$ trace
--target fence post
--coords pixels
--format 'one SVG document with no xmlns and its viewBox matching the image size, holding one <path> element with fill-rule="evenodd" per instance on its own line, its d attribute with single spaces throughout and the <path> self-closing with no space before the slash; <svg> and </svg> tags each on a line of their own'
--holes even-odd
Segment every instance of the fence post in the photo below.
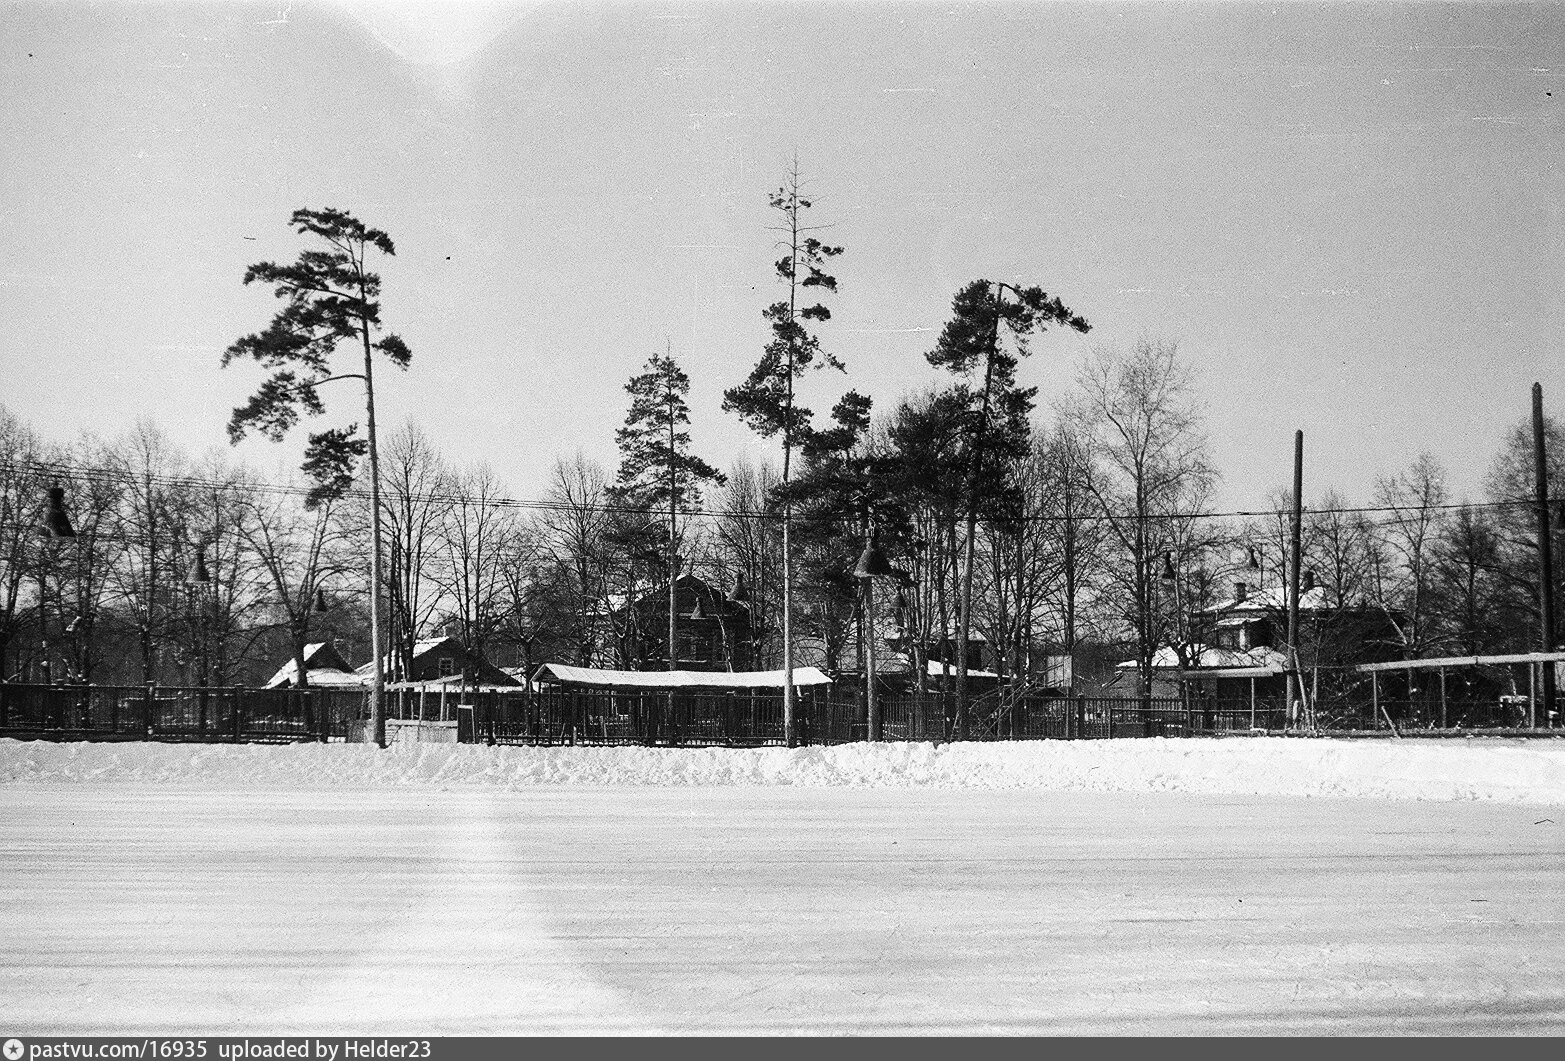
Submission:
<svg viewBox="0 0 1565 1061">
<path fill-rule="evenodd" d="M 243 691 L 242 687 L 236 687 L 233 708 L 233 743 L 241 743 L 242 737 Z"/>
<path fill-rule="evenodd" d="M 144 688 L 143 711 L 144 729 L 147 737 L 153 737 L 155 730 L 154 712 L 155 708 L 155 683 L 149 681 Z"/>
</svg>

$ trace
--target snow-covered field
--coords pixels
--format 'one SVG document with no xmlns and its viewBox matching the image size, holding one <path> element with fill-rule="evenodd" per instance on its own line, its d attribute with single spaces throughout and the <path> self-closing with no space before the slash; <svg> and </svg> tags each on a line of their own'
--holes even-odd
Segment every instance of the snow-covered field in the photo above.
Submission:
<svg viewBox="0 0 1565 1061">
<path fill-rule="evenodd" d="M 0 784 L 54 784 L 136 782 L 214 787 L 446 787 L 470 785 L 506 789 L 543 785 L 941 788 L 1111 792 L 1161 792 L 1499 801 L 1547 804 L 1565 802 L 1565 739 L 1310 740 L 1283 738 L 1204 740 L 1154 738 L 1142 740 L 932 744 L 908 743 L 755 750 L 562 747 L 543 748 L 436 744 L 395 746 L 389 754 L 365 745 L 252 746 L 130 743 L 54 743 L 0 740 Z"/>
<path fill-rule="evenodd" d="M 1565 1033 L 1565 741 L 1325 741 L 1246 739 L 728 750 L 167 746 L 0 742 L 0 1032 L 7 1034 L 421 1034 L 598 1032 L 1479 1033 Z"/>
</svg>

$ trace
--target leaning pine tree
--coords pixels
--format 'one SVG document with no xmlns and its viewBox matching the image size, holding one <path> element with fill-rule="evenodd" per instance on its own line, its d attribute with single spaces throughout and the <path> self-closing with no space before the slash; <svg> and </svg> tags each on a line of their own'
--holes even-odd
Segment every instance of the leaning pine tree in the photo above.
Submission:
<svg viewBox="0 0 1565 1061">
<path fill-rule="evenodd" d="M 945 326 L 934 350 L 926 355 L 930 364 L 964 377 L 963 394 L 967 403 L 966 431 L 965 539 L 963 549 L 956 650 L 956 701 L 955 736 L 960 739 L 966 736 L 968 708 L 967 653 L 971 619 L 976 530 L 980 506 L 995 493 L 994 462 L 985 462 L 989 450 L 1022 448 L 1037 388 L 1018 388 L 1015 376 L 1020 357 L 1028 355 L 1027 337 L 1053 323 L 1086 333 L 1090 324 L 1038 287 L 1018 288 L 1008 284 L 977 280 L 960 289 L 953 301 L 952 316 Z M 1012 337 L 1009 347 L 1001 344 L 1002 331 Z"/>
<path fill-rule="evenodd" d="M 273 284 L 275 296 L 285 302 L 266 330 L 237 339 L 222 355 L 223 367 L 237 359 L 252 358 L 274 372 L 245 405 L 234 410 L 228 428 L 231 443 L 238 443 L 251 428 L 278 442 L 304 413 L 315 417 L 325 411 L 316 390 L 322 383 L 345 378 L 361 379 L 365 387 L 368 438 L 359 439 L 356 425 L 310 434 L 302 468 L 314 484 L 305 502 L 311 507 L 345 494 L 353 481 L 358 461 L 368 454 L 371 491 L 371 636 L 373 659 L 371 724 L 374 742 L 385 747 L 384 674 L 380 628 L 380 500 L 373 385 L 373 354 L 378 351 L 397 367 L 406 368 L 412 356 L 408 347 L 395 333 L 380 336 L 380 277 L 366 266 L 371 248 L 391 257 L 396 251 L 388 234 L 367 226 L 345 211 L 329 208 L 321 210 L 296 209 L 289 222 L 300 235 L 315 236 L 320 245 L 303 250 L 292 265 L 258 262 L 247 269 L 242 282 Z M 362 350 L 363 372 L 332 373 L 331 357 L 345 341 Z"/>
<path fill-rule="evenodd" d="M 666 510 L 668 571 L 668 670 L 678 669 L 676 587 L 679 571 L 679 512 L 700 506 L 702 483 L 724 484 L 727 477 L 690 451 L 689 412 L 685 397 L 689 389 L 689 378 L 669 353 L 650 356 L 642 373 L 631 378 L 625 386 L 632 399 L 625 423 L 615 434 L 621 456 L 616 489 L 626 498 L 651 510 Z"/>
<path fill-rule="evenodd" d="M 736 413 L 753 431 L 765 438 L 781 436 L 783 447 L 782 484 L 783 532 L 782 543 L 784 724 L 787 745 L 796 745 L 793 684 L 791 502 L 788 497 L 793 449 L 810 436 L 811 412 L 795 401 L 795 382 L 809 366 L 823 364 L 842 369 L 842 362 L 820 347 L 819 340 L 806 329 L 806 322 L 830 320 L 830 311 L 822 304 L 798 305 L 809 287 L 836 292 L 836 279 L 825 272 L 825 265 L 844 250 L 839 246 L 830 246 L 810 234 L 825 227 L 801 225 L 801 215 L 812 203 L 801 196 L 797 163 L 788 174 L 788 183 L 770 197 L 769 205 L 781 215 L 783 256 L 774 264 L 778 278 L 787 288 L 787 298 L 773 303 L 763 312 L 772 334 L 757 364 L 743 383 L 724 392 L 724 410 Z"/>
</svg>

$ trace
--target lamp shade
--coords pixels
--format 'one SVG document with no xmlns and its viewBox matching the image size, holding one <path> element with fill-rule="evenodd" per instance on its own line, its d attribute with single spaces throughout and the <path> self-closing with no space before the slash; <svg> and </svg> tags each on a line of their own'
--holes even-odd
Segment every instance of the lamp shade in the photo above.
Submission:
<svg viewBox="0 0 1565 1061">
<path fill-rule="evenodd" d="M 45 536 L 67 538 L 76 537 L 76 533 L 64 509 L 64 489 L 58 486 L 48 488 L 46 513 L 39 527 Z"/>
<path fill-rule="evenodd" d="M 860 579 L 889 576 L 894 570 L 873 540 L 866 546 L 853 571 L 853 577 Z"/>
<path fill-rule="evenodd" d="M 205 545 L 195 545 L 195 558 L 189 573 L 188 582 L 196 584 L 202 584 L 211 582 L 210 574 L 205 559 Z"/>
</svg>

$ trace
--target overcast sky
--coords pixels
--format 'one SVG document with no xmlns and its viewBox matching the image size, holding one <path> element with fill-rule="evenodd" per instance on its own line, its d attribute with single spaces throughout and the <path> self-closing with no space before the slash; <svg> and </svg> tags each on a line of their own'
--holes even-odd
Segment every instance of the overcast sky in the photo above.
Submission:
<svg viewBox="0 0 1565 1061">
<path fill-rule="evenodd" d="M 383 263 L 385 321 L 412 345 L 414 368 L 376 380 L 383 427 L 415 418 L 450 458 L 489 461 L 517 497 L 539 496 L 552 458 L 582 447 L 612 466 L 626 379 L 667 342 L 691 375 L 695 443 L 713 464 L 770 452 L 720 409 L 721 391 L 745 376 L 766 338 L 761 309 L 775 296 L 767 199 L 796 154 L 831 240 L 846 246 L 824 341 L 851 369 L 807 386 L 818 413 L 849 385 L 874 396 L 880 409 L 938 377 L 923 362 L 961 284 L 978 277 L 1041 285 L 1091 321 L 1093 332 L 1042 341 L 1021 374 L 1047 400 L 1065 392 L 1085 351 L 1147 335 L 1175 340 L 1197 373 L 1226 508 L 1255 507 L 1290 476 L 1294 428 L 1306 431 L 1306 495 L 1333 484 L 1355 501 L 1426 448 L 1449 465 L 1456 494 L 1474 494 L 1506 428 L 1527 416 L 1534 379 L 1555 415 L 1565 408 L 1565 128 L 1565 6 L 1250 4 L 329 4 L 280 1 L 263 5 L 14 3 L 0 7 L 0 401 L 58 442 L 86 427 L 113 437 L 144 413 L 194 452 L 224 445 L 227 416 L 263 378 L 257 365 L 218 368 L 222 349 L 268 320 L 276 301 L 239 281 L 248 262 L 291 259 L 302 244 L 285 225 L 293 208 L 341 206 L 393 235 L 399 254 Z M 238 453 L 269 475 L 298 451 L 254 441 Z M 361 417 L 359 396 L 343 382 L 320 426 Z"/>
</svg>

